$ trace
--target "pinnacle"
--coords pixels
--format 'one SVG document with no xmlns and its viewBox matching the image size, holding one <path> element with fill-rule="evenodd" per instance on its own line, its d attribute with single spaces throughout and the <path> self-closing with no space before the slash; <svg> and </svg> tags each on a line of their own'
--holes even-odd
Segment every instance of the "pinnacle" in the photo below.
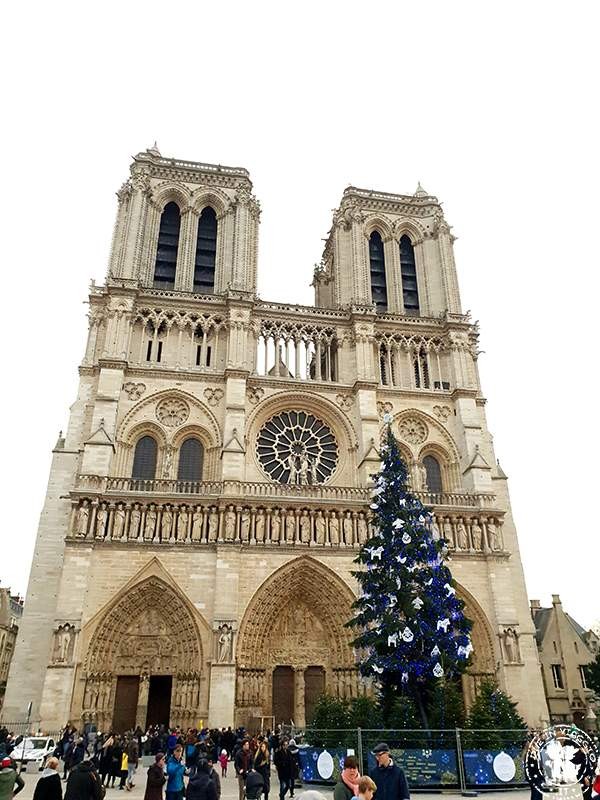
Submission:
<svg viewBox="0 0 600 800">
<path fill-rule="evenodd" d="M 424 190 L 419 180 L 417 187 L 417 188 L 414 194 L 415 197 L 428 197 L 428 193 Z"/>
</svg>

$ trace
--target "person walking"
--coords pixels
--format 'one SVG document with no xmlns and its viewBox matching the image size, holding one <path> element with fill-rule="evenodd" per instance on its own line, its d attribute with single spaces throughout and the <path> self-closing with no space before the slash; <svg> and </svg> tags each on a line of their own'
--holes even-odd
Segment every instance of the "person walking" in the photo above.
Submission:
<svg viewBox="0 0 600 800">
<path fill-rule="evenodd" d="M 128 743 L 127 750 L 128 764 L 127 771 L 126 789 L 130 791 L 135 786 L 134 781 L 135 772 L 136 772 L 139 761 L 139 746 L 137 737 L 133 736 Z"/>
<path fill-rule="evenodd" d="M 59 765 L 59 759 L 53 756 L 46 761 L 46 764 L 36 784 L 33 796 L 33 800 L 62 800 L 62 788 L 60 776 L 58 771 Z"/>
<path fill-rule="evenodd" d="M 165 756 L 161 751 L 155 754 L 155 762 L 148 768 L 147 775 L 147 779 L 144 796 L 144 800 L 163 800 L 163 787 L 167 780 L 164 770 L 165 766 Z"/>
<path fill-rule="evenodd" d="M 15 796 L 23 789 L 25 785 L 24 781 L 17 772 L 16 765 L 14 761 L 9 757 L 5 756 L 0 761 L 0 800 L 10 800 Z"/>
<path fill-rule="evenodd" d="M 289 749 L 288 741 L 285 738 L 281 740 L 280 748 L 275 752 L 274 758 L 274 762 L 278 775 L 280 786 L 279 796 L 280 800 L 284 800 L 286 794 L 290 789 L 293 793 L 292 787 L 294 778 L 294 759 Z"/>
<path fill-rule="evenodd" d="M 98 757 L 100 778 L 103 785 L 109 786 L 108 785 L 110 779 L 112 762 L 112 749 L 114 745 L 114 737 L 112 733 L 109 733 L 102 745 L 102 747 Z"/>
<path fill-rule="evenodd" d="M 221 777 L 227 777 L 227 770 L 229 758 L 227 751 L 224 747 L 219 756 L 219 761 L 221 768 Z"/>
<path fill-rule="evenodd" d="M 176 744 L 170 757 L 167 762 L 167 777 L 166 800 L 182 800 L 184 793 L 184 777 L 186 770 L 184 763 L 182 762 L 183 748 L 181 744 Z"/>
<path fill-rule="evenodd" d="M 376 800 L 410 800 L 410 796 L 408 784 L 403 770 L 397 765 L 393 763 L 388 745 L 382 741 L 374 747 L 373 751 L 377 764 L 370 776 L 377 786 L 377 790 L 375 794 Z"/>
<path fill-rule="evenodd" d="M 213 782 L 215 786 L 216 796 L 216 800 L 220 800 L 221 794 L 221 781 L 217 771 L 216 771 L 213 759 L 211 754 L 207 760 L 209 769 L 209 776 Z"/>
<path fill-rule="evenodd" d="M 121 777 L 121 769 L 123 750 L 121 739 L 117 736 L 115 739 L 111 751 L 110 778 L 110 788 L 114 788 L 114 786 L 116 779 Z M 107 783 L 107 789 L 108 787 L 108 781 Z"/>
<path fill-rule="evenodd" d="M 292 759 L 292 773 L 290 783 L 290 797 L 294 798 L 295 783 L 299 776 L 299 749 L 293 737 L 289 742 L 289 749 Z"/>
<path fill-rule="evenodd" d="M 94 764 L 91 760 L 86 760 L 71 769 L 67 782 L 64 798 L 64 800 L 102 800 L 103 796 L 103 788 Z"/>
<path fill-rule="evenodd" d="M 334 800 L 352 800 L 352 798 L 358 797 L 358 784 L 361 777 L 358 768 L 358 763 L 356 757 L 352 756 L 346 756 L 344 760 L 344 767 L 340 775 L 340 779 L 335 786 L 334 791 Z"/>
<path fill-rule="evenodd" d="M 235 769 L 238 782 L 239 800 L 244 800 L 245 796 L 245 783 L 248 772 L 252 764 L 252 754 L 250 748 L 250 741 L 246 737 L 242 742 L 240 749 L 236 753 L 234 760 Z"/>
<path fill-rule="evenodd" d="M 263 739 L 260 743 L 254 758 L 254 768 L 257 773 L 261 775 L 263 782 L 262 793 L 263 791 L 264 800 L 268 800 L 270 789 L 270 755 L 267 740 Z"/>
<path fill-rule="evenodd" d="M 185 794 L 186 800 L 217 800 L 216 787 L 214 782 L 211 777 L 210 772 L 211 769 L 206 759 L 200 759 L 197 764 L 196 770 L 189 780 Z"/>
</svg>

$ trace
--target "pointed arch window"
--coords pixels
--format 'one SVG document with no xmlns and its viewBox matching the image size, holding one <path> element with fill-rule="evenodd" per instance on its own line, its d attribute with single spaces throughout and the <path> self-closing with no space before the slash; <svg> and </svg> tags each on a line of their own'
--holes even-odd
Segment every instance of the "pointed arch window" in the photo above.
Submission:
<svg viewBox="0 0 600 800">
<path fill-rule="evenodd" d="M 370 237 L 369 242 L 370 273 L 372 301 L 376 306 L 377 312 L 382 313 L 387 311 L 387 291 L 385 267 L 384 248 L 382 238 L 378 231 L 373 231 Z"/>
<path fill-rule="evenodd" d="M 437 494 L 441 493 L 443 490 L 441 468 L 437 459 L 434 456 L 428 455 L 423 458 L 423 466 L 425 467 L 426 473 L 427 488 L 429 492 Z"/>
<path fill-rule="evenodd" d="M 185 440 L 181 446 L 179 455 L 178 472 L 178 481 L 200 481 L 202 477 L 204 450 L 202 443 L 197 439 L 192 437 Z"/>
<path fill-rule="evenodd" d="M 203 209 L 199 219 L 194 270 L 194 291 L 207 294 L 214 293 L 217 232 L 217 220 L 216 213 L 212 207 L 208 206 Z"/>
<path fill-rule="evenodd" d="M 420 310 L 414 248 L 409 236 L 405 234 L 400 239 L 399 244 L 404 311 L 408 314 L 419 315 Z"/>
<path fill-rule="evenodd" d="M 181 218 L 180 210 L 176 202 L 170 202 L 165 207 L 162 213 L 159 230 L 157 251 L 154 275 L 154 284 L 155 288 L 171 289 L 175 287 L 175 280 Z"/>
<path fill-rule="evenodd" d="M 153 480 L 156 474 L 157 454 L 157 444 L 155 439 L 151 436 L 142 436 L 136 444 L 132 474 L 132 478 L 142 480 Z"/>
</svg>

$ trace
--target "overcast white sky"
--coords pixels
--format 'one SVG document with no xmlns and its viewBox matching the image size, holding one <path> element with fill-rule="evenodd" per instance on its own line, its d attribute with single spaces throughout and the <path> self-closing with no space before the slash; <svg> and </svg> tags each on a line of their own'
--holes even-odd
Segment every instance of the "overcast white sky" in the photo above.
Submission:
<svg viewBox="0 0 600 800">
<path fill-rule="evenodd" d="M 3 79 L 2 170 L 2 286 L 4 290 L 2 514 L 0 582 L 25 593 L 39 514 L 43 503 L 52 449 L 75 395 L 86 330 L 85 301 L 90 278 L 104 280 L 116 205 L 115 192 L 128 174 L 130 156 L 157 141 L 164 155 L 249 168 L 263 211 L 260 230 L 259 291 L 263 298 L 312 304 L 311 275 L 334 209 L 347 184 L 412 194 L 418 182 L 441 199 L 454 233 L 463 304 L 481 323 L 481 374 L 497 453 L 508 476 L 530 596 L 549 604 L 551 593 L 560 593 L 565 607 L 585 626 L 600 618 L 599 566 L 597 393 L 598 241 L 598 4 L 591 2 L 285 2 L 105 2 L 13 2 L 3 10 L 0 55 Z"/>
</svg>

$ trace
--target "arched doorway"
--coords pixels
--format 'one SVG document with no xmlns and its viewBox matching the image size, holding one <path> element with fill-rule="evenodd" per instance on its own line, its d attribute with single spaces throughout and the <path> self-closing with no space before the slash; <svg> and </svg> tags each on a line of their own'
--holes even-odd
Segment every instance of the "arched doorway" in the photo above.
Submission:
<svg viewBox="0 0 600 800">
<path fill-rule="evenodd" d="M 158 576 L 150 576 L 127 588 L 115 598 L 93 632 L 85 660 L 83 677 L 85 684 L 82 702 L 81 716 L 84 721 L 94 721 L 102 730 L 112 729 L 121 733 L 133 727 L 159 723 L 186 726 L 194 724 L 206 711 L 201 711 L 202 697 L 202 647 L 199 629 L 192 609 L 177 589 Z"/>
<path fill-rule="evenodd" d="M 290 561 L 266 580 L 249 603 L 240 627 L 237 656 L 236 722 L 247 725 L 254 717 L 273 716 L 276 723 L 294 721 L 299 727 L 309 722 L 317 697 L 325 691 L 341 697 L 352 697 L 364 692 L 364 685 L 359 681 L 351 644 L 353 634 L 343 625 L 351 617 L 351 604 L 355 598 L 351 589 L 331 570 L 313 558 L 307 556 Z"/>
<path fill-rule="evenodd" d="M 457 594 L 465 603 L 464 615 L 473 622 L 471 634 L 471 640 L 473 647 L 470 666 L 462 677 L 462 687 L 465 710 L 468 712 L 473 703 L 482 682 L 487 679 L 496 679 L 496 660 L 493 635 L 488 621 L 482 608 L 472 595 L 460 585 L 457 585 Z"/>
</svg>

